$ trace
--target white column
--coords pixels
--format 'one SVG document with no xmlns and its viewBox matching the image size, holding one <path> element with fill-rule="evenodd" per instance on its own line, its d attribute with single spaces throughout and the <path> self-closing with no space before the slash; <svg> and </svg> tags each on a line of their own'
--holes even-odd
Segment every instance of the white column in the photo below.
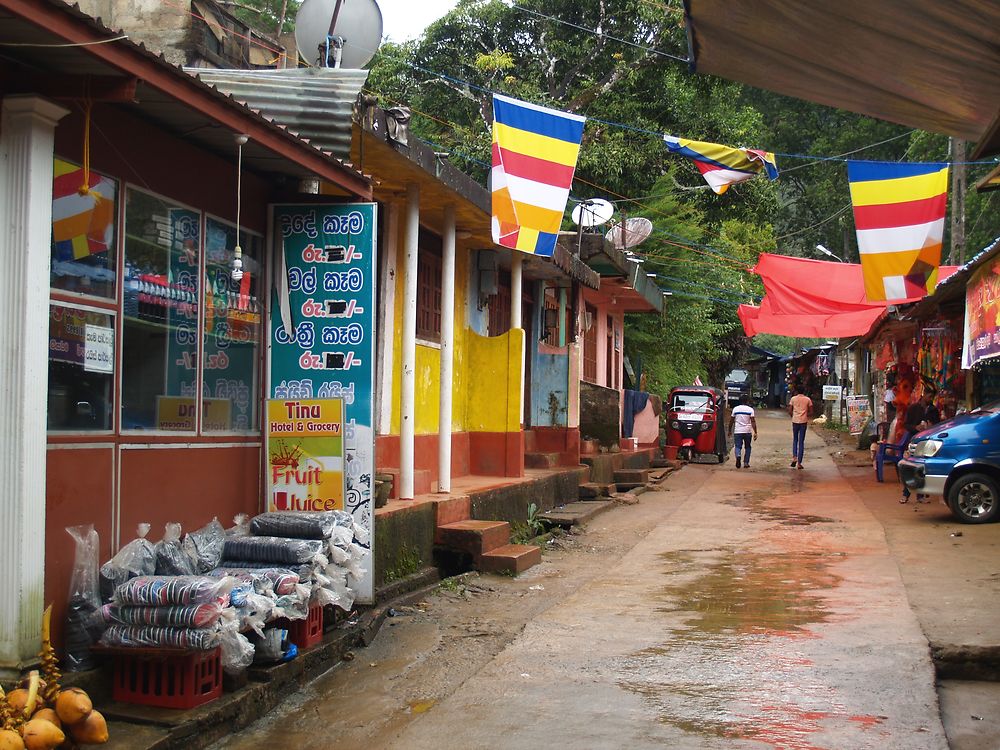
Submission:
<svg viewBox="0 0 1000 750">
<path fill-rule="evenodd" d="M 380 435 L 387 435 L 391 433 L 392 400 L 395 355 L 394 344 L 396 340 L 395 323 L 395 306 L 397 259 L 398 255 L 400 206 L 394 202 L 388 204 L 385 236 L 385 247 L 379 249 L 383 262 L 382 270 L 379 280 L 379 290 L 381 294 L 381 304 L 378 311 L 377 349 L 379 366 L 376 417 L 376 432 Z"/>
<path fill-rule="evenodd" d="M 511 329 L 518 329 L 522 327 L 522 313 L 523 257 L 520 251 L 511 250 L 512 257 L 511 262 Z M 520 406 L 520 424 L 525 425 L 524 414 L 525 405 L 523 396 L 525 375 L 524 359 L 526 355 L 527 341 L 521 352 L 520 369 L 520 388 L 519 392 Z"/>
<path fill-rule="evenodd" d="M 419 220 L 419 184 L 411 183 L 407 187 L 404 281 L 404 290 L 402 318 L 400 455 L 400 478 L 399 499 L 411 501 L 414 497 L 415 386 L 416 326 Z"/>
<path fill-rule="evenodd" d="M 0 570 L 4 570 L 0 588 L 0 677 L 9 677 L 34 658 L 39 648 L 41 619 L 44 601 L 46 436 L 49 274 L 54 143 L 54 127 L 69 111 L 35 96 L 6 96 L 0 110 L 0 317 L 0 359 L 0 470 L 5 481 L 0 507 Z"/>
<path fill-rule="evenodd" d="M 454 205 L 447 205 L 444 211 L 444 221 L 442 241 L 441 320 L 439 423 L 439 478 L 438 491 L 444 493 L 451 492 L 451 456 L 454 334 L 456 242 L 455 209 Z"/>
</svg>

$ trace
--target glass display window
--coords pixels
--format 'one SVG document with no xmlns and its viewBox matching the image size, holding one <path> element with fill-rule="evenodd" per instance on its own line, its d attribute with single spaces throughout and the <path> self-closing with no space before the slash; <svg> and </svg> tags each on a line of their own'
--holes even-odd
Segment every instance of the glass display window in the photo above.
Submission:
<svg viewBox="0 0 1000 750">
<path fill-rule="evenodd" d="M 115 358 L 115 336 L 114 315 L 105 312 L 91 311 L 55 304 L 50 306 L 47 428 L 51 431 L 108 431 L 112 429 L 114 403 L 112 398 Z"/>
<path fill-rule="evenodd" d="M 240 244 L 242 251 L 242 278 L 234 280 L 232 267 L 236 242 L 236 226 L 208 217 L 205 232 L 205 262 L 203 372 L 203 432 L 252 431 L 259 427 L 258 400 L 262 327 L 262 311 L 259 297 L 262 286 L 262 263 L 263 239 L 259 236 L 240 231 Z"/>
<path fill-rule="evenodd" d="M 118 215 L 118 186 L 114 180 L 91 170 L 88 175 L 81 166 L 55 157 L 53 175 L 52 227 L 50 269 L 50 284 L 53 289 L 114 300 L 116 293 L 116 227 Z"/>
<path fill-rule="evenodd" d="M 123 308 L 122 333 L 122 411 L 121 426 L 123 430 L 193 431 L 197 429 L 197 407 L 201 242 L 201 213 L 132 187 L 125 191 Z"/>
</svg>

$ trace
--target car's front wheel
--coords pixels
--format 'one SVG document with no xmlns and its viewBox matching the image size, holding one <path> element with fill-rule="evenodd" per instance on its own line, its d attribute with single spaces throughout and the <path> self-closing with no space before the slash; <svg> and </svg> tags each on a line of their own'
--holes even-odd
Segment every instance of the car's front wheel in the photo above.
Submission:
<svg viewBox="0 0 1000 750">
<path fill-rule="evenodd" d="M 995 480 L 986 474 L 971 473 L 963 476 L 954 482 L 948 493 L 948 504 L 953 514 L 963 523 L 976 524 L 985 523 L 995 520 L 1000 512 L 1000 488 Z"/>
</svg>

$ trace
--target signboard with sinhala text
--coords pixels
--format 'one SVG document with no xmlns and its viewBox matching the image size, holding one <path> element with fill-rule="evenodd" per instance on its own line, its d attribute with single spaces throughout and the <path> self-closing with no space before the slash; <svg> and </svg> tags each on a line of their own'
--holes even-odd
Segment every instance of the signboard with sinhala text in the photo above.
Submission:
<svg viewBox="0 0 1000 750">
<path fill-rule="evenodd" d="M 352 514 L 356 523 L 373 535 L 374 419 L 374 372 L 376 205 L 363 203 L 282 205 L 274 206 L 274 231 L 277 251 L 285 253 L 291 326 L 287 331 L 282 321 L 280 300 L 272 299 L 270 318 L 270 397 L 284 402 L 338 399 L 343 401 L 343 508 Z M 371 602 L 373 597 L 372 560 L 369 540 L 362 566 L 367 572 L 364 581 L 352 581 L 360 602 Z"/>
</svg>

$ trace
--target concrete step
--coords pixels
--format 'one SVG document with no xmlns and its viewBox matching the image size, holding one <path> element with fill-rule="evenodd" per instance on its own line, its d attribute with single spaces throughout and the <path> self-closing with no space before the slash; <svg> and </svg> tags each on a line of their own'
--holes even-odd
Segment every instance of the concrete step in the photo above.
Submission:
<svg viewBox="0 0 1000 750">
<path fill-rule="evenodd" d="M 479 569 L 484 572 L 500 573 L 514 575 L 518 575 L 531 567 L 541 562 L 541 551 L 539 547 L 531 545 L 507 544 L 482 555 L 479 564 Z"/>
<path fill-rule="evenodd" d="M 605 499 L 584 500 L 568 503 L 545 512 L 538 514 L 538 518 L 547 523 L 565 528 L 586 523 L 598 515 L 614 506 L 614 501 L 609 498 Z"/>
<path fill-rule="evenodd" d="M 435 537 L 435 543 L 451 549 L 470 554 L 476 560 L 484 554 L 509 544 L 510 536 L 510 525 L 503 521 L 486 521 L 469 519 L 446 524 L 437 527 Z"/>
<path fill-rule="evenodd" d="M 646 482 L 617 482 L 615 486 L 616 486 L 618 492 L 621 493 L 629 492 L 642 487 L 646 486 Z"/>
<path fill-rule="evenodd" d="M 614 488 L 614 484 L 596 483 L 587 482 L 580 485 L 579 490 L 579 500 L 585 500 L 609 497 Z"/>
<path fill-rule="evenodd" d="M 526 452 L 524 456 L 524 462 L 525 468 L 538 468 L 543 469 L 554 468 L 559 465 L 559 453 L 555 452 Z"/>
<path fill-rule="evenodd" d="M 615 483 L 620 486 L 624 483 L 631 483 L 635 485 L 644 484 L 649 480 L 649 469 L 636 468 L 638 469 L 621 469 L 615 470 L 613 475 Z"/>
</svg>

